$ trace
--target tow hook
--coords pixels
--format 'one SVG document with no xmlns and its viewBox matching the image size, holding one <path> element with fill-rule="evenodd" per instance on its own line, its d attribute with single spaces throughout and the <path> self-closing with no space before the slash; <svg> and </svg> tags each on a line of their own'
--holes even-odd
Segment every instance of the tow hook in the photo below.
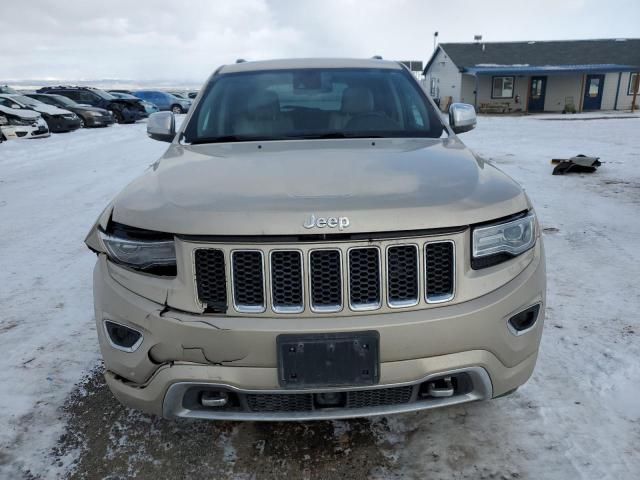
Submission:
<svg viewBox="0 0 640 480">
<path fill-rule="evenodd" d="M 450 375 L 432 382 L 428 382 L 427 394 L 432 397 L 452 397 L 454 393 L 454 389 Z"/>
<path fill-rule="evenodd" d="M 228 400 L 228 396 L 226 392 L 218 391 L 207 391 L 202 393 L 201 400 L 201 404 L 205 407 L 223 407 L 227 405 Z"/>
</svg>

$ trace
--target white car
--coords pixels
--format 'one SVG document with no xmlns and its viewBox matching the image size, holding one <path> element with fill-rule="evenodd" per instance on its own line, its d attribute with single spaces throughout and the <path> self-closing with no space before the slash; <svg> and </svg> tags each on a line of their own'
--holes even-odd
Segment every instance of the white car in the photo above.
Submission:
<svg viewBox="0 0 640 480">
<path fill-rule="evenodd" d="M 24 95 L 16 94 L 0 94 L 0 105 L 14 109 L 23 109 L 32 110 L 40 113 L 52 133 L 59 133 L 77 130 L 81 125 L 81 119 L 73 112 L 50 105 L 44 103 Z"/>
<path fill-rule="evenodd" d="M 51 136 L 47 124 L 38 113 L 30 110 L 22 109 L 14 109 L 0 105 L 0 140 L 6 140 L 22 138 L 41 138 Z"/>
</svg>

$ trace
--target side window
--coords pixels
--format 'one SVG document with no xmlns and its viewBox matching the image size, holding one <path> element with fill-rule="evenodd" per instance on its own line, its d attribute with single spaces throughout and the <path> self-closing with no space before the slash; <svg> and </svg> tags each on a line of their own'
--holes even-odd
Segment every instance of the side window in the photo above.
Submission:
<svg viewBox="0 0 640 480">
<path fill-rule="evenodd" d="M 96 97 L 93 93 L 86 91 L 80 91 L 79 90 L 78 95 L 80 99 L 80 103 L 86 103 L 91 104 L 95 102 L 96 101 Z"/>
<path fill-rule="evenodd" d="M 63 91 L 59 92 L 54 92 L 63 95 L 77 102 L 80 102 L 80 98 L 79 93 L 81 92 L 73 91 Z"/>
<path fill-rule="evenodd" d="M 160 105 L 165 105 L 169 103 L 169 100 L 167 96 L 161 93 L 157 92 L 156 92 L 152 94 L 152 98 L 153 98 L 152 102 L 157 104 Z"/>
</svg>

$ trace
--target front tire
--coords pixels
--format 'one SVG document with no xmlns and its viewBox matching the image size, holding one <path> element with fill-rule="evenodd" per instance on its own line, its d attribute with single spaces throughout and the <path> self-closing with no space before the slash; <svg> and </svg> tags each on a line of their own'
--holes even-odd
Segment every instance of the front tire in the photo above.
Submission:
<svg viewBox="0 0 640 480">
<path fill-rule="evenodd" d="M 183 114 L 184 112 L 184 111 L 180 105 L 173 105 L 171 108 L 172 113 L 177 114 Z"/>
</svg>

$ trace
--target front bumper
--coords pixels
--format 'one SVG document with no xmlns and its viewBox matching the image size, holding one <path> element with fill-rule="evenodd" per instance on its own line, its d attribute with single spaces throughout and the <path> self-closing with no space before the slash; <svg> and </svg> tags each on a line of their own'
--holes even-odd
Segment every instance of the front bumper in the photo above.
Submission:
<svg viewBox="0 0 640 480">
<path fill-rule="evenodd" d="M 323 317 L 311 322 L 285 318 L 232 318 L 236 325 L 231 328 L 218 317 L 210 315 L 195 315 L 168 309 L 129 291 L 110 277 L 105 257 L 101 254 L 94 273 L 94 291 L 98 334 L 107 372 L 107 383 L 114 394 L 122 403 L 157 415 L 219 419 L 272 420 L 301 420 L 325 418 L 341 418 L 411 411 L 495 397 L 506 393 L 525 383 L 534 369 L 544 321 L 545 281 L 544 255 L 540 245 L 530 264 L 511 281 L 487 294 L 470 301 L 423 310 L 333 318 Z M 374 387 L 346 390 L 373 390 L 404 385 L 417 385 L 430 379 L 458 372 L 469 374 L 473 380 L 471 390 L 446 398 L 415 398 L 400 405 L 384 405 L 355 409 L 328 409 L 297 412 L 272 412 L 230 411 L 187 408 L 184 399 L 189 387 L 216 388 L 243 396 L 259 392 L 263 394 L 290 394 L 295 392 L 279 389 L 275 338 L 282 333 L 350 332 L 375 329 L 380 335 L 380 382 Z M 103 324 L 106 319 L 131 327 L 143 333 L 143 341 L 138 349 L 129 353 L 114 349 L 107 338 Z M 507 326 L 507 320 L 515 313 L 537 303 L 543 304 L 536 324 L 525 335 L 515 336 Z M 306 390 L 298 393 L 320 392 L 326 390 Z"/>
<path fill-rule="evenodd" d="M 81 122 L 80 118 L 76 116 L 76 118 L 66 118 L 62 116 L 49 116 L 46 120 L 50 131 L 53 133 L 59 133 L 72 131 L 76 130 L 80 128 Z"/>
<path fill-rule="evenodd" d="M 100 117 L 96 117 L 88 115 L 86 115 L 84 119 L 85 126 L 90 128 L 95 127 L 103 127 L 111 125 L 115 123 L 115 121 L 112 115 L 104 115 Z"/>
</svg>

